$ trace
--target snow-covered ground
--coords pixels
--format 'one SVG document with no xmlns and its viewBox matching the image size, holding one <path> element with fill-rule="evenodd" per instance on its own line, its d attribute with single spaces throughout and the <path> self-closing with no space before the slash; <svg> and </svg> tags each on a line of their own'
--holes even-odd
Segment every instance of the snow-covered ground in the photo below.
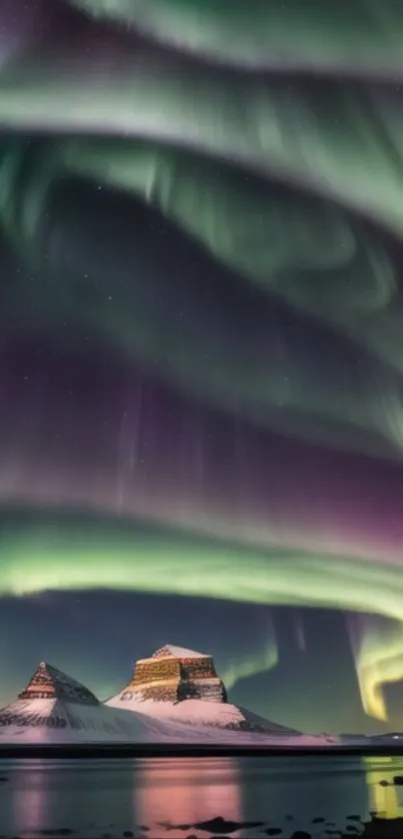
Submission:
<svg viewBox="0 0 403 839">
<path fill-rule="evenodd" d="M 18 700 L 8 706 L 0 712 L 0 743 L 15 741 L 49 742 L 92 741 L 126 741 L 146 742 L 153 741 L 157 736 L 166 737 L 166 726 L 137 714 L 129 715 L 122 711 L 109 709 L 100 704 L 93 706 L 77 703 L 70 703 L 55 699 L 31 699 L 29 700 Z"/>
<path fill-rule="evenodd" d="M 70 704 L 50 699 L 16 700 L 0 713 L 0 749 L 2 744 L 29 743 L 100 743 L 104 742 L 155 743 L 172 743 L 218 745 L 236 745 L 311 746 L 327 745 L 326 739 L 314 736 L 277 734 L 265 735 L 251 732 L 226 729 L 217 724 L 203 725 L 194 715 L 192 723 L 184 723 L 163 713 L 159 716 L 102 706 L 89 707 L 75 703 Z M 228 706 L 226 720 L 230 719 L 234 706 Z M 209 707 L 214 703 L 200 703 Z"/>
<path fill-rule="evenodd" d="M 191 699 L 176 703 L 132 700 L 122 702 L 120 694 L 106 702 L 107 707 L 115 709 L 124 708 L 127 714 L 140 714 L 150 719 L 158 720 L 176 728 L 179 724 L 178 734 L 187 736 L 185 742 L 191 740 L 198 743 L 213 742 L 217 744 L 226 743 L 261 746 L 265 745 L 282 746 L 320 746 L 338 743 L 338 738 L 330 735 L 303 735 L 272 723 L 247 711 L 229 703 L 209 702 Z M 252 729 L 255 727 L 266 728 L 265 732 Z M 240 726 L 251 725 L 251 730 L 245 730 Z"/>
<path fill-rule="evenodd" d="M 149 700 L 139 701 L 134 693 L 131 699 L 126 698 L 130 692 L 126 690 L 106 702 L 106 707 L 122 709 L 128 712 L 142 713 L 160 719 L 170 719 L 188 723 L 192 725 L 225 726 L 238 724 L 245 719 L 237 707 L 226 703 L 210 702 L 194 699 L 185 700 L 177 703 Z"/>
<path fill-rule="evenodd" d="M 191 699 L 175 703 L 149 700 L 139 701 L 134 694 L 132 699 L 122 699 L 128 695 L 128 690 L 106 701 L 106 706 L 110 708 L 122 709 L 151 716 L 158 719 L 173 720 L 192 725 L 220 727 L 239 726 L 247 721 L 247 712 L 243 712 L 236 706 L 229 703 L 209 702 L 203 700 Z M 261 724 L 265 723 L 267 728 L 271 724 L 256 717 L 253 718 Z"/>
<path fill-rule="evenodd" d="M 90 707 L 84 705 L 63 703 L 58 700 L 46 699 L 18 700 L 0 712 L 0 743 L 31 742 L 65 743 L 88 742 L 179 743 L 210 741 L 215 739 L 213 730 L 210 737 L 205 731 L 201 738 L 199 729 L 175 723 L 171 724 L 160 719 L 142 714 L 108 708 L 102 705 Z"/>
</svg>

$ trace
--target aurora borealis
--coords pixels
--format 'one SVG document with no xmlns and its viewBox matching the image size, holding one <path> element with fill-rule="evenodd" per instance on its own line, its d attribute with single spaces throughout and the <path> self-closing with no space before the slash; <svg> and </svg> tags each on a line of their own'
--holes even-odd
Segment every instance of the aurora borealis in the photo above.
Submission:
<svg viewBox="0 0 403 839">
<path fill-rule="evenodd" d="M 9 0 L 0 7 L 0 663 L 10 676 L 0 687 L 0 703 L 11 699 L 40 659 L 47 658 L 104 697 L 125 682 L 134 659 L 167 642 L 211 651 L 234 699 L 276 721 L 307 730 L 370 731 L 403 728 L 403 363 L 402 314 L 403 161 L 401 104 L 403 15 L 393 0 L 306 3 L 248 0 L 248 13 L 238 0 L 114 0 L 41 0 L 26 8 L 23 0 Z"/>
</svg>

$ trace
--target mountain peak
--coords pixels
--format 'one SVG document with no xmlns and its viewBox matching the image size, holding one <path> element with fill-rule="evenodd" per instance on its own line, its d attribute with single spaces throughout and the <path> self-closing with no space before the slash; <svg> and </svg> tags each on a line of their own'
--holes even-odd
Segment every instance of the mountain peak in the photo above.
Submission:
<svg viewBox="0 0 403 839">
<path fill-rule="evenodd" d="M 139 702 L 147 700 L 164 703 L 180 702 L 188 699 L 195 698 L 205 701 L 226 703 L 227 699 L 225 687 L 215 670 L 214 662 L 212 656 L 185 648 L 167 644 L 157 650 L 148 659 L 140 659 L 136 662 L 132 679 L 120 695 L 119 702 L 128 702 L 133 700 Z"/>
<path fill-rule="evenodd" d="M 152 654 L 151 658 L 155 659 L 170 658 L 177 658 L 181 659 L 188 658 L 209 658 L 211 657 L 199 652 L 169 644 L 166 644 Z"/>
<path fill-rule="evenodd" d="M 65 700 L 71 702 L 78 702 L 82 704 L 99 705 L 98 701 L 94 695 L 82 684 L 66 674 L 44 661 L 41 661 L 25 689 L 19 694 L 18 698 L 23 700 L 44 699 Z"/>
</svg>

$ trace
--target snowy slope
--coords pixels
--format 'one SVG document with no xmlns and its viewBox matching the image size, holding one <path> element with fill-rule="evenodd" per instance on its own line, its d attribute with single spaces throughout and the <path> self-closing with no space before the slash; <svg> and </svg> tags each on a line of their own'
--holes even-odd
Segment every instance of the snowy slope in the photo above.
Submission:
<svg viewBox="0 0 403 839">
<path fill-rule="evenodd" d="M 58 700 L 18 700 L 0 711 L 0 745 L 18 743 L 77 743 L 127 742 L 135 744 L 147 743 L 224 745 L 289 746 L 319 746 L 328 744 L 328 740 L 320 737 L 275 733 L 269 735 L 229 729 L 216 724 L 202 724 L 194 717 L 186 723 L 181 720 L 162 716 L 158 718 L 131 710 L 127 711 L 101 706 L 91 708 L 77 704 L 72 708 Z M 224 722 L 235 721 L 230 711 L 235 706 L 228 706 L 230 710 Z M 210 707 L 212 703 L 201 703 Z M 60 725 L 61 720 L 65 722 L 64 726 Z"/>
<path fill-rule="evenodd" d="M 270 732 L 277 734 L 300 735 L 300 732 L 294 729 L 284 726 L 262 717 L 240 706 L 232 706 L 237 708 L 251 727 L 259 729 L 270 730 Z"/>
<path fill-rule="evenodd" d="M 59 700 L 43 699 L 18 700 L 0 711 L 0 743 L 32 742 L 61 743 L 93 742 L 176 743 L 202 742 L 216 739 L 212 730 L 210 738 L 205 731 L 201 735 L 199 727 L 190 730 L 188 726 L 155 718 L 138 713 L 108 708 L 102 705 L 89 707 L 78 704 L 72 706 Z"/>
<path fill-rule="evenodd" d="M 228 703 L 212 702 L 191 699 L 180 702 L 140 701 L 133 694 L 131 699 L 127 700 L 127 688 L 121 693 L 105 702 L 106 707 L 117 710 L 123 708 L 127 714 L 140 714 L 175 728 L 177 736 L 183 738 L 185 742 L 243 745 L 283 747 L 320 747 L 339 744 L 339 737 L 331 735 L 306 735 L 271 722 L 244 709 Z"/>
<path fill-rule="evenodd" d="M 175 703 L 150 701 L 140 701 L 136 698 L 127 700 L 127 690 L 105 702 L 106 707 L 140 713 L 161 720 L 199 727 L 205 735 L 205 728 L 213 728 L 228 731 L 259 734 L 282 735 L 292 736 L 300 733 L 278 725 L 229 703 L 207 702 L 203 700 L 191 699 Z"/>
<path fill-rule="evenodd" d="M 106 706 L 110 708 L 119 708 L 144 714 L 161 719 L 168 719 L 183 722 L 194 725 L 223 727 L 238 726 L 246 719 L 241 711 L 235 706 L 228 703 L 210 702 L 194 699 L 185 700 L 177 703 L 165 702 L 158 702 L 150 700 L 140 701 L 136 698 L 123 701 L 122 696 L 126 696 L 129 692 L 125 691 L 106 702 Z"/>
<path fill-rule="evenodd" d="M 73 704 L 56 699 L 34 699 L 30 700 L 18 700 L 0 711 L 0 742 L 25 739 L 36 741 L 62 741 L 74 739 L 87 740 L 117 740 L 126 740 L 136 733 L 142 734 L 142 727 L 138 725 L 137 716 L 131 721 L 118 712 L 109 714 L 100 705 L 90 706 L 78 703 Z"/>
<path fill-rule="evenodd" d="M 146 717 L 166 723 L 169 728 L 174 727 L 178 738 L 183 738 L 183 742 L 242 745 L 284 747 L 337 745 L 339 741 L 336 735 L 305 735 L 275 724 L 228 703 L 214 703 L 201 700 L 186 700 L 176 704 L 161 702 L 139 702 L 134 700 L 120 704 L 119 696 L 113 698 L 106 703 L 107 707 L 117 709 L 123 705 L 127 709 L 124 713 L 137 715 L 140 713 Z"/>
<path fill-rule="evenodd" d="M 0 711 L 0 744 L 27 743 L 78 743 L 127 742 L 135 744 L 148 743 L 216 744 L 241 745 L 264 745 L 270 743 L 279 745 L 279 737 L 267 738 L 261 735 L 197 724 L 184 724 L 178 720 L 157 718 L 132 711 L 123 711 L 102 706 L 91 708 L 77 704 L 72 708 L 58 700 L 36 699 L 28 701 L 18 700 Z M 284 738 L 284 745 L 294 745 L 295 738 Z"/>
</svg>

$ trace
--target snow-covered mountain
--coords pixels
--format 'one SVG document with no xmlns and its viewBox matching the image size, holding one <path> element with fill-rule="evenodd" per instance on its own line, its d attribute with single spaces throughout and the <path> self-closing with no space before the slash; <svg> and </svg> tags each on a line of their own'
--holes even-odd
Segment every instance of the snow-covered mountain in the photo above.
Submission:
<svg viewBox="0 0 403 839">
<path fill-rule="evenodd" d="M 323 746 L 335 741 L 330 738 L 304 735 L 269 722 L 227 702 L 195 699 L 184 700 L 179 702 L 131 699 L 122 700 L 122 693 L 103 704 L 82 684 L 51 665 L 41 662 L 28 684 L 15 701 L 0 710 L 0 752 L 2 744 L 89 743 L 121 742 L 134 744 L 161 744 L 249 746 L 266 747 Z"/>
<path fill-rule="evenodd" d="M 227 702 L 227 693 L 224 684 L 217 674 L 212 655 L 168 644 L 155 651 L 149 658 L 137 660 L 132 677 L 127 690 L 128 697 L 135 697 L 141 701 L 173 702 L 194 699 L 215 702 Z"/>
<path fill-rule="evenodd" d="M 105 702 L 107 707 L 140 713 L 162 720 L 172 721 L 194 726 L 211 727 L 233 731 L 253 732 L 257 734 L 275 734 L 292 735 L 300 733 L 264 719 L 244 709 L 228 703 L 225 687 L 217 675 L 212 656 L 177 646 L 168 644 L 158 650 L 148 659 L 142 659 L 136 662 L 132 678 L 123 690 Z"/>
<path fill-rule="evenodd" d="M 173 726 L 139 713 L 129 714 L 123 710 L 109 708 L 99 702 L 95 696 L 83 685 L 71 677 L 49 664 L 42 662 L 38 667 L 27 686 L 19 695 L 16 701 L 3 708 L 0 712 L 0 743 L 21 742 L 99 742 L 112 741 L 144 743 L 149 742 L 183 742 L 186 737 L 180 726 Z"/>
</svg>

